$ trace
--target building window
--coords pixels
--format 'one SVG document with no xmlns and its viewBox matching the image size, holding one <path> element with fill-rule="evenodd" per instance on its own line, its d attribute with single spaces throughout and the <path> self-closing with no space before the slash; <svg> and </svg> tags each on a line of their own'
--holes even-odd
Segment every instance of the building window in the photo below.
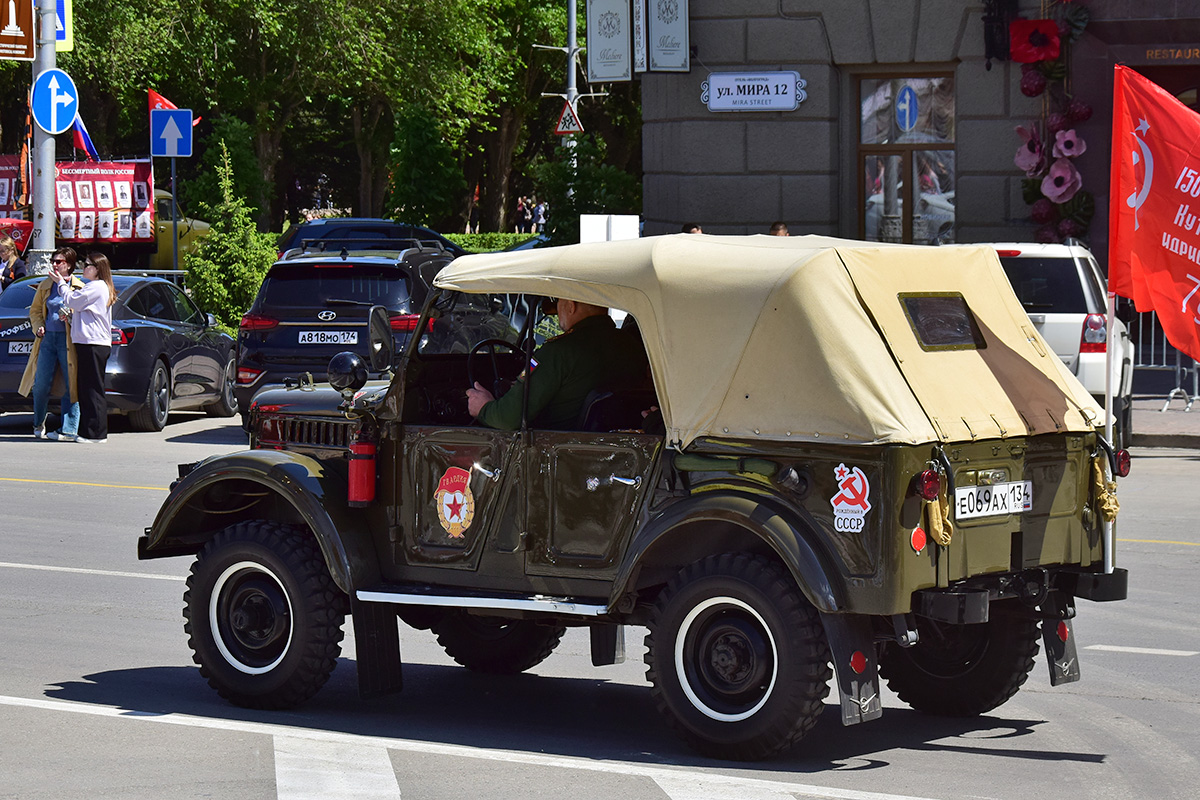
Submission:
<svg viewBox="0 0 1200 800">
<path fill-rule="evenodd" d="M 907 77 L 863 77 L 859 79 L 860 134 L 858 146 L 860 214 L 860 237 L 866 240 L 926 244 L 954 242 L 955 208 L 955 171 L 954 167 L 955 123 L 954 81 L 952 74 Z"/>
</svg>

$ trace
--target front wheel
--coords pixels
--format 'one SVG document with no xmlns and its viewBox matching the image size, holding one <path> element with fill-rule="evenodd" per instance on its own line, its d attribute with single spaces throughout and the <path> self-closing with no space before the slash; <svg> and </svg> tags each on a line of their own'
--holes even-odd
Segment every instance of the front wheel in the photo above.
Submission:
<svg viewBox="0 0 1200 800">
<path fill-rule="evenodd" d="M 880 656 L 880 673 L 900 699 L 916 710 L 935 715 L 963 717 L 975 716 L 994 709 L 1015 695 L 1033 667 L 1039 648 L 1038 620 L 1031 610 L 1014 600 L 992 603 L 987 623 L 955 625 L 918 617 L 919 643 L 909 648 L 888 645 Z"/>
<path fill-rule="evenodd" d="M 222 531 L 202 548 L 192 567 L 184 598 L 185 631 L 202 676 L 223 697 L 240 706 L 264 709 L 290 708 L 308 699 L 324 685 L 337 662 L 348 601 L 333 582 L 315 541 L 304 527 L 261 520 L 239 523 Z"/>
<path fill-rule="evenodd" d="M 146 397 L 143 406 L 129 414 L 132 427 L 136 430 L 149 432 L 160 431 L 165 427 L 169 413 L 170 401 L 170 382 L 166 366 L 160 361 L 156 361 L 149 380 Z"/>
<path fill-rule="evenodd" d="M 458 663 L 474 671 L 495 674 L 516 674 L 532 668 L 550 655 L 557 646 L 565 632 L 565 627 L 557 624 L 541 624 L 532 620 L 517 620 L 469 614 L 460 610 L 447 614 L 431 624 L 431 628 L 446 653 Z"/>
<path fill-rule="evenodd" d="M 777 564 L 761 556 L 733 553 L 710 556 L 680 571 L 662 592 L 652 615 L 647 638 L 647 674 L 655 704 L 673 729 L 693 748 L 710 757 L 741 760 L 763 759 L 786 749 L 811 729 L 821 715 L 831 673 L 829 650 L 818 613 L 803 597 L 791 576 Z"/>
</svg>

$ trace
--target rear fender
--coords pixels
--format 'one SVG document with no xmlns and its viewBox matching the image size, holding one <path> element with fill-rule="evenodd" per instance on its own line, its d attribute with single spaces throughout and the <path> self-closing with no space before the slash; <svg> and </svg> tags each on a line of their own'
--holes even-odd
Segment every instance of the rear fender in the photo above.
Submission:
<svg viewBox="0 0 1200 800">
<path fill-rule="evenodd" d="M 268 519 L 298 523 L 307 526 L 315 536 L 336 585 L 351 595 L 356 587 L 378 582 L 381 573 L 364 512 L 347 506 L 346 475 L 310 457 L 286 451 L 251 450 L 206 459 L 175 484 L 151 526 L 139 542 L 138 557 L 144 559 L 195 553 L 220 530 L 246 519 Z"/>
<path fill-rule="evenodd" d="M 675 503 L 638 532 L 615 579 L 610 600 L 614 608 L 625 594 L 656 582 L 669 580 L 660 567 L 672 566 L 671 573 L 713 552 L 725 552 L 731 549 L 762 549 L 773 553 L 786 567 L 807 599 L 818 611 L 830 613 L 846 608 L 844 593 L 829 577 L 837 574 L 836 568 L 801 515 L 767 498 L 736 492 L 711 492 Z"/>
</svg>

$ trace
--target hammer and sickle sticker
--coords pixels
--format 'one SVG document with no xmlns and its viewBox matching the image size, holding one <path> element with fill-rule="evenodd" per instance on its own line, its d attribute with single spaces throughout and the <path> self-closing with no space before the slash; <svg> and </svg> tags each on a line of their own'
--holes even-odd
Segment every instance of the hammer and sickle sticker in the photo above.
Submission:
<svg viewBox="0 0 1200 800">
<path fill-rule="evenodd" d="M 848 468 L 843 462 L 834 471 L 839 491 L 830 501 L 834 512 L 834 527 L 838 532 L 861 533 L 864 529 L 866 516 L 872 507 L 869 500 L 870 487 L 867 476 L 857 467 Z"/>
<path fill-rule="evenodd" d="M 449 467 L 441 478 L 434 496 L 439 521 L 444 530 L 453 538 L 461 538 L 472 523 L 474 514 L 474 500 L 469 484 L 470 472 L 456 467 Z"/>
</svg>

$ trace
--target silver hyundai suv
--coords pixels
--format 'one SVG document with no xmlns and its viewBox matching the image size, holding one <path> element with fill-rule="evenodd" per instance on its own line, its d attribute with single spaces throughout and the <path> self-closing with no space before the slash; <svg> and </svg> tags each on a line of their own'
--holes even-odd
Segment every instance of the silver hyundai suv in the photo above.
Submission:
<svg viewBox="0 0 1200 800">
<path fill-rule="evenodd" d="M 1107 328 L 1105 277 L 1091 252 L 1082 244 L 989 243 L 996 250 L 1015 293 L 1038 331 L 1054 351 L 1102 406 L 1104 402 Z M 1131 431 L 1133 349 L 1127 328 L 1118 318 L 1110 322 L 1114 325 L 1114 356 L 1112 360 L 1114 445 L 1127 448 Z"/>
</svg>

